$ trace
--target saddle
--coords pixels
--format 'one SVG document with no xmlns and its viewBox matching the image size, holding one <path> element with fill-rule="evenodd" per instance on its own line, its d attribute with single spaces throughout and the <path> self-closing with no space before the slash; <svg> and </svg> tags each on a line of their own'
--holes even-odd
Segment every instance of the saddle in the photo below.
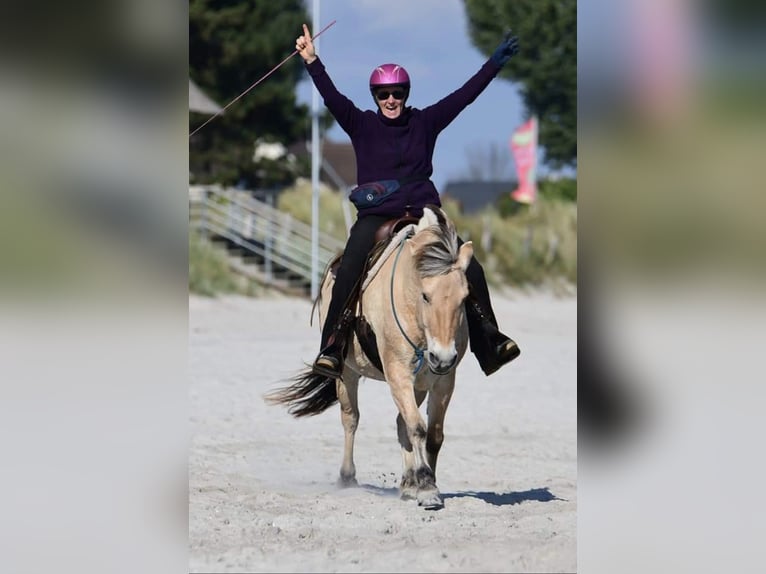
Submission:
<svg viewBox="0 0 766 574">
<path fill-rule="evenodd" d="M 407 214 L 400 218 L 391 219 L 383 223 L 378 229 L 375 235 L 376 247 L 382 242 L 384 242 L 384 246 L 388 244 L 401 229 L 408 225 L 418 223 L 419 219 L 413 216 Z"/>
<path fill-rule="evenodd" d="M 382 372 L 383 370 L 378 350 L 375 334 L 362 313 L 362 297 L 364 289 L 364 279 L 380 258 L 396 235 L 409 225 L 418 223 L 419 219 L 406 213 L 405 216 L 385 221 L 377 230 L 375 236 L 375 244 L 368 257 L 364 268 L 353 290 L 346 303 L 344 314 L 350 313 L 351 328 L 347 337 L 346 345 L 351 341 L 351 330 L 356 335 L 365 354 L 374 366 Z M 337 256 L 329 263 L 327 273 L 335 274 L 342 258 L 342 253 Z"/>
<path fill-rule="evenodd" d="M 405 217 L 395 218 L 385 221 L 378 229 L 375 234 L 375 244 L 369 255 L 364 269 L 361 275 L 362 279 L 378 260 L 391 241 L 402 229 L 411 224 L 417 224 L 419 219 L 406 213 Z M 342 258 L 342 252 L 333 258 L 328 265 L 328 273 L 335 275 Z M 360 282 L 354 290 L 352 297 L 362 295 L 358 293 L 359 289 Z M 349 307 L 357 302 L 349 299 Z"/>
</svg>

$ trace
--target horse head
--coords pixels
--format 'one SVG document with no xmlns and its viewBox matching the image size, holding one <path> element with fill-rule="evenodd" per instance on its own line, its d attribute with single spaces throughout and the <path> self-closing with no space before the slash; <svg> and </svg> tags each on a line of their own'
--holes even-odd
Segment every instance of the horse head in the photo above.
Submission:
<svg viewBox="0 0 766 574">
<path fill-rule="evenodd" d="M 468 284 L 465 273 L 473 255 L 473 247 L 471 241 L 459 246 L 457 235 L 454 225 L 440 208 L 431 206 L 425 208 L 410 246 L 419 281 L 420 292 L 416 302 L 416 311 L 419 322 L 424 332 L 427 349 L 425 356 L 430 370 L 437 374 L 446 374 L 456 367 L 459 357 L 459 351 L 456 340 L 465 321 L 464 301 L 468 294 Z"/>
</svg>

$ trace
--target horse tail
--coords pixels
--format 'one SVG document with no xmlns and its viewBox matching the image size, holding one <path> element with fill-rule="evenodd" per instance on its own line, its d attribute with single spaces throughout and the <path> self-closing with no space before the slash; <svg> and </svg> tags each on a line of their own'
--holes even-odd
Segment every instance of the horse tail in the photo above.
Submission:
<svg viewBox="0 0 766 574">
<path fill-rule="evenodd" d="M 336 383 L 334 378 L 314 373 L 311 368 L 307 368 L 290 379 L 293 384 L 273 390 L 265 395 L 264 400 L 270 405 L 288 405 L 288 412 L 297 418 L 319 414 L 338 402 Z"/>
</svg>

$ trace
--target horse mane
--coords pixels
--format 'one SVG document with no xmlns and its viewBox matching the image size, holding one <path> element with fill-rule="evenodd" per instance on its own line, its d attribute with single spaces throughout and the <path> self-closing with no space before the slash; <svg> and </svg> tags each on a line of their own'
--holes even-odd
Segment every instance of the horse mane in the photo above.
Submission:
<svg viewBox="0 0 766 574">
<path fill-rule="evenodd" d="M 415 266 L 422 278 L 448 274 L 453 268 L 458 259 L 459 250 L 456 230 L 454 224 L 446 218 L 442 210 L 435 206 L 428 206 L 436 216 L 436 223 L 428 226 L 419 233 L 426 239 L 415 255 Z"/>
</svg>

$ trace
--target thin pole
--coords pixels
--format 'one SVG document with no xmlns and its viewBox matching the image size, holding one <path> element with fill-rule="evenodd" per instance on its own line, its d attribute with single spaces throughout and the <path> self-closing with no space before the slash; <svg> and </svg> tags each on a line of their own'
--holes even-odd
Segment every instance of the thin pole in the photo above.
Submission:
<svg viewBox="0 0 766 574">
<path fill-rule="evenodd" d="M 318 244 L 319 240 L 318 233 L 319 209 L 319 170 L 321 163 L 319 140 L 319 94 L 312 82 L 312 167 L 311 171 L 312 177 L 312 218 L 311 239 L 312 243 L 311 256 L 311 296 L 312 300 L 316 299 L 318 292 Z M 312 29 L 317 29 L 319 25 L 320 0 L 313 0 L 312 19 Z M 317 52 L 319 51 L 319 42 L 314 40 L 314 45 Z"/>
</svg>

